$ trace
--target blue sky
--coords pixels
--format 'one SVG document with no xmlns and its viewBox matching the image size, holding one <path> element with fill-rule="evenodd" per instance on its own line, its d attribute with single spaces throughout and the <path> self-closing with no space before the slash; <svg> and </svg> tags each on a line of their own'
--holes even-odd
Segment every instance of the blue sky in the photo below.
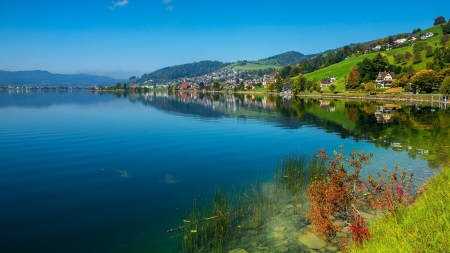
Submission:
<svg viewBox="0 0 450 253">
<path fill-rule="evenodd" d="M 404 32 L 410 32 L 416 28 L 429 28 L 436 17 L 442 15 L 448 20 L 450 16 L 450 1 L 437 1 L 417 3 L 413 1 L 368 1 L 309 1 L 287 0 L 270 1 L 258 0 L 225 1 L 219 0 L 212 1 L 200 0 L 195 1 L 179 0 L 68 0 L 60 1 L 38 0 L 2 1 L 0 9 L 0 70 L 47 70 L 53 73 L 87 73 L 126 78 L 132 75 L 141 75 L 164 67 L 204 60 L 216 60 L 227 62 L 242 60 L 255 60 L 292 50 L 307 54 L 316 53 L 351 43 L 362 42 Z"/>
</svg>

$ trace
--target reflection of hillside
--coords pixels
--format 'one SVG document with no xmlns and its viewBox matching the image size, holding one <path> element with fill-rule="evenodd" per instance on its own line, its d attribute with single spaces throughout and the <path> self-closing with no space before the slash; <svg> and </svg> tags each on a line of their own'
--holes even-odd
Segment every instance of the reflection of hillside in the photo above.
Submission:
<svg viewBox="0 0 450 253">
<path fill-rule="evenodd" d="M 224 94 L 180 93 L 171 94 L 163 93 L 150 93 L 146 94 L 137 94 L 128 98 L 167 112 L 198 116 L 205 118 L 231 117 L 246 119 L 254 119 L 269 122 L 275 126 L 290 129 L 300 128 L 304 125 L 310 125 L 338 135 L 342 138 L 352 138 L 357 141 L 364 140 L 372 142 L 375 146 L 393 150 L 397 152 L 407 152 L 412 157 L 418 157 L 428 160 L 431 167 L 435 168 L 440 166 L 447 158 L 446 147 L 443 147 L 443 140 L 449 140 L 447 123 L 450 116 L 443 110 L 414 106 L 392 106 L 388 104 L 380 104 L 373 102 L 351 101 L 330 101 L 309 99 L 274 97 L 257 97 L 249 95 Z"/>
<path fill-rule="evenodd" d="M 62 91 L 48 90 L 9 90 L 5 91 L 0 91 L 0 108 L 5 107 L 22 107 L 45 108 L 55 105 L 62 104 L 67 104 L 84 105 L 110 102 L 116 99 L 112 96 L 99 94 L 94 94 L 90 92 L 84 91 L 60 90 Z"/>
</svg>

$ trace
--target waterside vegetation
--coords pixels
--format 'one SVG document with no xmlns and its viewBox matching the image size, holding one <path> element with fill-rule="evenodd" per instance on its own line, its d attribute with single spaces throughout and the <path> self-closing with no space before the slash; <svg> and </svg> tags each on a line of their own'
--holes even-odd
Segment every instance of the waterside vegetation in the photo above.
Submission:
<svg viewBox="0 0 450 253">
<path fill-rule="evenodd" d="M 410 224 L 419 215 L 415 209 L 426 212 L 427 204 L 419 201 L 429 201 L 434 197 L 438 197 L 442 200 L 432 205 L 435 221 L 428 221 L 434 225 L 430 232 L 438 231 L 438 237 L 430 241 L 422 240 L 424 252 L 448 247 L 448 237 L 445 233 L 449 228 L 447 216 L 450 196 L 446 191 L 438 192 L 449 185 L 450 175 L 447 170 L 433 181 L 442 180 L 429 185 L 431 193 L 423 194 L 414 205 L 410 205 L 415 196 L 411 191 L 412 174 L 408 175 L 406 171 L 398 172 L 398 165 L 390 174 L 385 168 L 384 175 L 378 173 L 377 179 L 371 176 L 364 180 L 360 178 L 360 172 L 364 165 L 370 163 L 371 154 L 367 155 L 362 152 L 352 151 L 347 158 L 343 153 L 343 146 L 339 152 L 335 151 L 333 156 L 329 156 L 324 149 L 320 150 L 316 156 L 298 155 L 289 155 L 281 159 L 272 182 L 264 183 L 260 180 L 239 190 L 234 189 L 228 193 L 223 189 L 218 188 L 212 201 L 200 201 L 196 199 L 178 228 L 170 229 L 167 233 L 178 232 L 173 238 L 181 238 L 181 245 L 183 252 L 246 252 L 254 250 L 284 252 L 290 250 L 306 250 L 321 249 L 327 252 L 334 252 L 338 249 L 345 251 L 359 252 L 360 247 L 372 252 L 374 247 L 384 252 L 411 252 L 400 248 L 383 251 L 387 248 L 384 239 L 376 239 L 385 234 L 396 233 L 397 237 L 390 237 L 399 239 L 398 234 L 406 233 L 401 223 Z M 298 232 L 292 232 L 284 227 L 274 227 L 269 224 L 279 221 L 280 217 L 287 212 L 288 219 Z M 422 235 L 420 226 L 412 231 L 411 239 Z M 300 243 L 293 244 L 285 233 L 293 233 Z M 386 226 L 393 222 L 401 227 L 394 232 Z M 267 226 L 275 230 L 274 235 L 267 234 Z M 385 246 L 370 246 L 373 240 Z M 380 218 L 376 222 L 372 219 L 376 213 Z M 281 241 L 270 241 L 274 237 L 280 237 Z M 436 242 L 427 246 L 427 242 Z M 398 247 L 403 244 L 397 242 Z"/>
</svg>

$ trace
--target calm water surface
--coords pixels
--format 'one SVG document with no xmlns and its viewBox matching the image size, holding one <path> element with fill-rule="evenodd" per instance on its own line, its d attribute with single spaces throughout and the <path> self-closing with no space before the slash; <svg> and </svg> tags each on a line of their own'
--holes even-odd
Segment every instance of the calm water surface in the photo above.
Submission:
<svg viewBox="0 0 450 253">
<path fill-rule="evenodd" d="M 165 93 L 131 94 L 102 94 L 86 92 L 40 92 L 0 91 L 0 235 L 0 252 L 176 252 L 180 250 L 177 238 L 171 240 L 165 231 L 178 225 L 194 196 L 209 198 L 217 185 L 239 185 L 253 182 L 258 175 L 268 180 L 272 178 L 278 160 L 286 154 L 299 153 L 315 153 L 317 149 L 323 147 L 330 151 L 343 144 L 347 151 L 354 149 L 376 154 L 366 171 L 374 173 L 385 167 L 392 169 L 397 163 L 417 175 L 416 186 L 437 172 L 447 158 L 446 144 L 435 145 L 435 138 L 444 142 L 448 135 L 446 126 L 436 126 L 435 120 L 448 121 L 447 111 L 434 107 L 418 105 L 404 105 L 398 110 L 380 115 L 381 104 L 337 101 L 299 100 L 265 97 L 188 94 L 169 95 Z"/>
</svg>

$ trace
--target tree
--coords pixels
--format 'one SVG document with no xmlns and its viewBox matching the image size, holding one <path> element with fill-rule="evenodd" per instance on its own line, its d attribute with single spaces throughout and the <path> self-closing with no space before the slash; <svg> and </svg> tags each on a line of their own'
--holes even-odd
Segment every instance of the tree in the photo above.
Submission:
<svg viewBox="0 0 450 253">
<path fill-rule="evenodd" d="M 415 43 L 413 47 L 413 51 L 414 53 L 419 52 L 425 50 L 427 46 L 427 42 L 425 41 L 420 41 L 416 43 Z"/>
<path fill-rule="evenodd" d="M 413 62 L 414 64 L 418 63 L 422 61 L 422 56 L 420 51 L 418 51 L 414 53 Z"/>
<path fill-rule="evenodd" d="M 445 94 L 443 95 L 448 96 L 450 95 L 450 76 L 447 76 L 443 81 L 441 86 L 439 90 L 441 94 Z"/>
<path fill-rule="evenodd" d="M 421 32 L 422 31 L 421 28 L 417 28 L 416 30 L 415 28 L 412 32 L 412 34 L 417 34 Z"/>
<path fill-rule="evenodd" d="M 443 46 L 445 46 L 450 39 L 450 35 L 449 34 L 445 34 L 445 36 L 444 34 L 440 40 L 440 44 Z"/>
<path fill-rule="evenodd" d="M 442 25 L 442 30 L 444 35 L 446 34 L 450 34 L 450 22 L 445 23 L 447 24 Z"/>
<path fill-rule="evenodd" d="M 436 18 L 434 22 L 434 26 L 440 25 L 441 24 L 446 23 L 446 21 L 444 17 L 442 16 L 440 16 Z"/>
<path fill-rule="evenodd" d="M 276 87 L 275 83 L 270 83 L 268 84 L 267 85 L 267 89 L 270 91 L 274 91 Z"/>
<path fill-rule="evenodd" d="M 306 86 L 307 80 L 304 76 L 303 74 L 299 74 L 297 78 L 293 83 L 292 87 L 292 91 L 294 94 L 295 95 L 299 93 L 303 90 L 304 90 L 305 86 Z"/>
<path fill-rule="evenodd" d="M 337 86 L 333 83 L 329 86 L 330 91 L 334 92 L 336 90 Z"/>
<path fill-rule="evenodd" d="M 416 73 L 411 79 L 413 85 L 419 89 L 427 91 L 428 93 L 432 91 L 431 90 L 439 88 L 442 83 L 442 76 L 438 73 L 433 70 L 425 69 Z"/>
<path fill-rule="evenodd" d="M 368 92 L 373 91 L 374 91 L 376 87 L 374 83 L 373 82 L 369 82 L 365 84 L 364 89 L 366 91 L 370 91 Z"/>
<path fill-rule="evenodd" d="M 426 55 L 427 59 L 428 57 L 432 57 L 434 54 L 433 48 L 431 46 L 427 46 L 426 51 Z"/>
<path fill-rule="evenodd" d="M 218 90 L 220 87 L 220 82 L 219 84 L 218 80 L 215 80 L 212 85 L 212 86 L 214 90 Z"/>
<path fill-rule="evenodd" d="M 405 60 L 409 60 L 412 56 L 412 55 L 408 50 L 406 53 L 405 51 L 404 58 Z"/>
<path fill-rule="evenodd" d="M 355 66 L 353 66 L 351 71 L 350 71 L 349 75 L 347 79 L 346 86 L 347 89 L 354 89 L 358 87 L 360 83 L 360 73 L 358 72 L 358 68 Z"/>
<path fill-rule="evenodd" d="M 402 61 L 404 57 L 403 58 L 403 54 L 399 53 L 397 53 L 393 55 L 394 58 L 394 62 L 398 64 L 398 63 L 402 63 L 400 62 Z"/>
<path fill-rule="evenodd" d="M 393 81 L 391 87 L 395 88 L 396 87 L 406 87 L 409 82 L 410 82 L 408 78 L 409 77 L 403 76 L 405 77 L 398 78 L 394 80 Z"/>
</svg>

